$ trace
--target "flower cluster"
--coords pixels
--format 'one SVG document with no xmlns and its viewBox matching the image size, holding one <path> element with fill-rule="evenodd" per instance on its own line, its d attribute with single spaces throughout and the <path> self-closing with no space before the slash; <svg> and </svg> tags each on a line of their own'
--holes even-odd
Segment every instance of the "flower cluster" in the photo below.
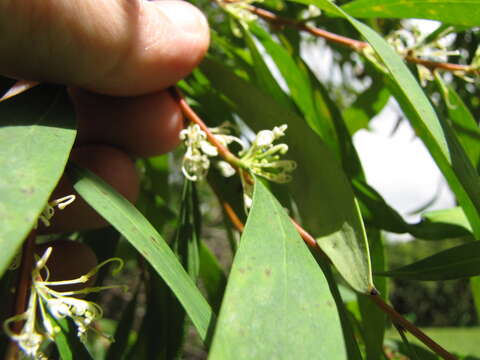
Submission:
<svg viewBox="0 0 480 360">
<path fill-rule="evenodd" d="M 206 133 L 202 130 L 198 124 L 194 124 L 192 123 L 185 129 L 180 132 L 180 139 L 183 140 L 187 149 L 182 162 L 182 172 L 187 179 L 191 181 L 197 181 L 203 179 L 207 173 L 210 166 L 210 162 L 209 157 L 214 157 L 218 155 L 217 149 L 207 141 Z"/>
<path fill-rule="evenodd" d="M 92 322 L 102 317 L 102 310 L 99 305 L 89 301 L 73 297 L 74 295 L 91 293 L 119 286 L 108 286 L 89 288 L 85 288 L 81 290 L 61 292 L 53 290 L 52 287 L 65 285 L 85 283 L 97 273 L 102 266 L 113 261 L 119 262 L 119 266 L 115 272 L 119 271 L 123 265 L 123 261 L 118 258 L 109 259 L 99 264 L 86 274 L 76 279 L 63 281 L 48 281 L 49 271 L 46 265 L 53 249 L 49 247 L 40 259 L 38 259 L 32 272 L 31 280 L 32 282 L 27 310 L 23 313 L 12 317 L 6 320 L 3 325 L 5 333 L 14 341 L 27 356 L 36 359 L 44 359 L 45 357 L 40 351 L 41 344 L 48 339 L 52 340 L 60 330 L 51 319 L 53 318 L 59 320 L 67 317 L 73 320 L 77 327 L 77 334 L 83 342 L 86 337 L 86 333 L 91 327 Z M 10 324 L 21 321 L 25 321 L 24 325 L 19 333 L 15 333 L 10 329 Z M 41 274 L 46 274 L 44 280 Z"/>
<path fill-rule="evenodd" d="M 241 152 L 241 162 L 244 167 L 256 175 L 263 177 L 271 181 L 279 183 L 288 183 L 292 178 L 290 174 L 297 166 L 296 162 L 292 160 L 280 160 L 280 155 L 284 155 L 288 150 L 288 145 L 282 143 L 273 145 L 273 142 L 284 135 L 287 128 L 286 124 L 276 127 L 272 130 L 261 130 L 256 136 L 250 148 Z"/>
<path fill-rule="evenodd" d="M 292 160 L 280 160 L 280 155 L 284 155 L 288 150 L 288 145 L 282 143 L 274 145 L 274 141 L 285 135 L 285 131 L 288 125 L 285 124 L 278 127 L 274 127 L 273 130 L 262 130 L 256 136 L 250 147 L 240 153 L 241 157 L 240 161 L 243 167 L 247 169 L 252 173 L 256 175 L 278 183 L 287 183 L 293 178 L 290 174 L 297 166 L 296 162 Z M 241 179 L 244 191 L 244 202 L 246 211 L 250 208 L 252 203 L 253 189 L 251 182 L 247 180 L 245 176 L 242 172 Z"/>
<path fill-rule="evenodd" d="M 181 131 L 180 138 L 184 143 L 187 149 L 182 161 L 182 171 L 186 178 L 192 181 L 202 180 L 206 175 L 210 166 L 210 158 L 218 156 L 218 149 L 208 141 L 206 133 L 196 124 L 190 124 L 187 128 Z M 238 143 L 242 149 L 246 149 L 244 143 L 237 137 L 230 135 L 230 123 L 222 123 L 219 127 L 209 128 L 210 131 L 221 144 L 226 147 L 234 142 Z M 233 175 L 235 171 L 231 165 L 224 161 L 218 161 L 217 166 L 224 176 L 228 177 Z"/>
</svg>

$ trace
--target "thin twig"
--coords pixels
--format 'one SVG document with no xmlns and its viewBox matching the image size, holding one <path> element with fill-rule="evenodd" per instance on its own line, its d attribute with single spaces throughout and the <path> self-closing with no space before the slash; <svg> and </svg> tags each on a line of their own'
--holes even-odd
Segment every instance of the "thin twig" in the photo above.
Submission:
<svg viewBox="0 0 480 360">
<path fill-rule="evenodd" d="M 384 302 L 384 300 L 378 295 L 369 295 L 370 299 L 381 309 L 387 314 L 388 314 L 393 322 L 407 330 L 413 335 L 421 341 L 433 351 L 444 359 L 447 360 L 458 360 L 458 358 L 451 354 L 432 339 L 417 327 L 406 319 L 392 308 L 391 306 Z"/>
<path fill-rule="evenodd" d="M 23 244 L 20 267 L 16 285 L 14 306 L 13 313 L 14 316 L 24 313 L 26 310 L 28 292 L 31 281 L 31 277 L 34 261 L 34 253 L 35 247 L 36 231 L 32 230 Z M 18 358 L 18 351 L 19 349 L 16 342 L 11 341 L 7 350 L 5 358 L 7 360 L 13 360 Z M 14 333 L 20 333 L 23 323 L 18 321 L 12 324 L 12 329 Z"/>
<path fill-rule="evenodd" d="M 369 46 L 367 42 L 361 41 L 336 34 L 301 22 L 281 17 L 269 11 L 253 6 L 248 6 L 249 11 L 270 23 L 278 25 L 288 26 L 297 28 L 299 30 L 307 32 L 317 37 L 320 37 L 332 42 L 348 47 L 354 51 L 359 52 L 363 49 Z M 464 65 L 426 60 L 413 56 L 407 55 L 404 59 L 408 62 L 425 66 L 432 71 L 435 70 L 440 69 L 444 71 L 480 74 L 480 69 L 468 65 Z"/>
</svg>

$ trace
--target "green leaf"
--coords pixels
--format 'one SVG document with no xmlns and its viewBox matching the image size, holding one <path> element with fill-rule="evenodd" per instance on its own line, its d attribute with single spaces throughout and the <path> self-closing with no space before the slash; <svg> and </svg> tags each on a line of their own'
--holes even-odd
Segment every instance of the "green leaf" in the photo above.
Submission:
<svg viewBox="0 0 480 360">
<path fill-rule="evenodd" d="M 349 15 L 362 18 L 415 18 L 437 20 L 448 24 L 470 26 L 478 26 L 480 23 L 480 0 L 357 0 L 347 4 L 342 7 Z"/>
<path fill-rule="evenodd" d="M 278 103 L 251 84 L 237 77 L 227 67 L 208 59 L 202 63 L 201 68 L 210 80 L 212 87 L 223 93 L 235 111 L 253 130 L 271 129 L 282 124 L 288 124 L 286 135 L 282 140 L 287 143 L 290 149 L 286 157 L 295 160 L 299 166 L 294 173 L 294 179 L 289 187 L 297 204 L 303 223 L 308 231 L 318 238 L 318 243 L 331 259 L 341 274 L 353 288 L 360 292 L 369 292 L 373 286 L 371 279 L 370 262 L 365 234 L 351 188 L 338 162 L 318 136 L 310 129 L 304 120 Z"/>
<path fill-rule="evenodd" d="M 199 278 L 201 279 L 207 293 L 207 296 L 211 305 L 214 310 L 219 310 L 227 281 L 224 271 L 221 268 L 217 259 L 204 242 L 201 242 L 199 251 L 200 259 L 200 265 Z"/>
<path fill-rule="evenodd" d="M 19 248 L 22 242 L 36 224 L 38 217 L 48 201 L 50 195 L 62 174 L 75 138 L 74 119 L 73 112 L 64 92 L 57 87 L 45 86 L 38 86 L 31 90 L 0 103 L 0 200 L 0 246 L 2 253 L 0 260 L 0 274 L 3 274 Z"/>
<path fill-rule="evenodd" d="M 396 278 L 405 279 L 429 281 L 448 280 L 464 278 L 480 275 L 480 241 L 474 241 L 469 243 L 457 246 L 440 252 L 436 254 L 406 266 L 391 271 L 376 273 L 379 275 L 388 276 Z"/>
<path fill-rule="evenodd" d="M 92 357 L 84 345 L 79 339 L 77 335 L 77 331 L 76 327 L 71 320 L 66 318 L 58 320 L 51 316 L 48 317 L 57 325 L 60 330 L 55 336 L 54 340 L 58 351 L 62 360 L 89 360 L 93 359 Z"/>
<path fill-rule="evenodd" d="M 461 207 L 455 207 L 453 208 L 429 211 L 421 215 L 424 220 L 425 221 L 433 223 L 440 223 L 447 224 L 455 226 L 462 228 L 470 233 L 472 232 L 471 226 L 467 219 L 463 210 Z M 445 238 L 450 237 L 459 237 L 467 234 L 463 233 L 450 234 L 445 232 Z"/>
<path fill-rule="evenodd" d="M 328 0 L 316 0 L 312 2 L 319 7 L 348 20 L 367 40 L 389 73 L 390 89 L 403 109 L 416 133 L 424 143 L 435 161 L 444 175 L 471 223 L 475 236 L 480 239 L 480 178 L 470 163 L 465 153 L 448 123 L 438 118 L 428 99 L 419 85 L 400 57 L 380 35 L 366 25 L 354 19 Z M 297 2 L 307 3 L 307 0 L 297 0 Z"/>
<path fill-rule="evenodd" d="M 449 118 L 461 144 L 469 159 L 474 168 L 480 169 L 480 129 L 477 122 L 456 91 L 450 86 L 446 85 L 442 78 L 438 73 L 435 73 L 435 79 L 441 94 L 446 105 Z"/>
<path fill-rule="evenodd" d="M 102 180 L 87 170 L 72 164 L 68 168 L 68 173 L 74 183 L 74 188 L 85 200 L 91 206 L 126 238 L 145 258 L 153 267 L 175 294 L 184 307 L 187 313 L 194 324 L 202 340 L 206 341 L 209 329 L 215 318 L 208 304 L 180 263 L 173 252 L 160 235 L 136 208 L 127 200 Z"/>
<path fill-rule="evenodd" d="M 149 354 L 148 358 L 153 358 L 169 360 L 178 358 L 181 352 L 185 337 L 185 324 L 186 316 L 185 311 L 173 293 L 162 280 L 159 283 L 151 286 L 157 289 L 154 294 L 155 300 L 155 305 L 151 309 L 153 313 L 146 315 L 159 320 L 152 323 L 154 329 L 149 329 L 155 332 L 156 336 L 150 336 Z M 199 263 L 200 217 L 198 200 L 195 183 L 185 179 L 180 204 L 179 226 L 171 244 L 172 249 L 193 281 L 196 283 L 199 271 Z"/>
<path fill-rule="evenodd" d="M 291 101 L 281 88 L 271 73 L 261 53 L 256 44 L 255 39 L 251 34 L 244 26 L 246 24 L 242 24 L 243 33 L 246 44 L 250 52 L 252 59 L 252 71 L 255 76 L 255 80 L 257 85 L 276 100 L 293 108 Z"/>
<path fill-rule="evenodd" d="M 253 203 L 231 271 L 220 313 L 209 358 L 213 360 L 218 359 L 346 359 L 347 355 L 339 317 L 327 282 L 321 270 L 281 206 L 272 196 L 261 182 L 256 180 Z"/>
</svg>

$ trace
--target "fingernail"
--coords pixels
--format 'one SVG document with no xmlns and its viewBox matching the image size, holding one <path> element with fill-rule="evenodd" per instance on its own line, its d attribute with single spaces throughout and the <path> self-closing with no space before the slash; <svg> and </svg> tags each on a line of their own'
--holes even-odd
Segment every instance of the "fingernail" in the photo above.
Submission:
<svg viewBox="0 0 480 360">
<path fill-rule="evenodd" d="M 203 33 L 208 30 L 208 23 L 204 15 L 194 6 L 184 1 L 172 1 L 166 0 L 156 2 L 160 7 L 162 12 L 168 17 L 168 19 L 180 29 L 185 32 L 192 35 L 198 35 Z"/>
</svg>

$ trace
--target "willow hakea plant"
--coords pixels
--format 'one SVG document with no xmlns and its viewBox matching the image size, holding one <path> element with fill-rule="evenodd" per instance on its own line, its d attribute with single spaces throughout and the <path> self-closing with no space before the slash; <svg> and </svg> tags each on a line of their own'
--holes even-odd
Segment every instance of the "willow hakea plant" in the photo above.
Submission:
<svg viewBox="0 0 480 360">
<path fill-rule="evenodd" d="M 175 84 L 153 77 L 146 82 L 149 92 L 156 80 L 168 89 L 148 95 L 141 92 L 142 84 L 131 84 L 116 95 L 134 94 L 134 98 L 100 96 L 74 89 L 0 77 L 0 266 L 1 318 L 0 359 L 12 360 L 21 356 L 34 359 L 172 359 L 183 358 L 220 360 L 285 359 L 357 360 L 412 359 L 455 359 L 480 357 L 478 352 L 438 343 L 419 327 L 448 321 L 449 339 L 459 339 L 458 326 L 476 327 L 480 311 L 480 89 L 480 0 L 416 0 L 402 1 L 374 0 L 216 0 L 210 2 L 191 0 L 209 19 L 210 51 L 189 76 Z M 374 121 L 409 127 L 425 147 L 455 200 L 448 208 L 437 210 L 411 202 L 409 209 L 418 208 L 418 222 L 412 222 L 390 204 L 370 182 L 373 175 L 361 160 L 369 157 L 354 136 L 376 128 Z M 128 27 L 128 38 L 135 43 L 125 60 L 127 65 L 136 51 L 147 54 L 146 75 L 152 73 L 158 48 L 170 65 L 172 46 L 141 41 L 143 36 L 166 30 L 146 14 L 152 8 L 142 3 L 141 7 L 120 6 L 127 22 L 103 21 L 105 32 L 86 31 L 79 24 L 82 46 L 97 44 L 97 37 Z M 102 269 L 113 261 L 122 267 L 126 263 L 119 282 L 135 285 L 133 294 L 116 291 Z M 414 253 L 401 260 L 390 240 L 392 233 L 413 238 Z M 183 145 L 174 153 L 151 157 L 179 140 Z M 66 32 L 64 44 L 75 47 L 79 33 Z M 457 281 L 462 291 L 439 285 L 447 281 Z M 186 63 L 200 59 L 193 53 L 181 53 Z M 183 38 L 182 25 L 174 20 L 175 36 Z M 405 177 L 414 182 L 418 175 L 411 167 Z M 407 200 L 418 196 L 406 191 L 396 196 Z M 15 65 L 6 52 L 0 64 Z M 191 43 L 198 46 L 201 34 L 194 34 Z M 399 180 L 384 172 L 389 185 Z M 425 295 L 436 288 L 433 304 Z M 414 19 L 435 20 L 428 27 Z M 372 152 L 388 154 L 371 143 Z M 107 78 L 123 81 L 115 76 L 121 64 Z M 383 155 L 389 166 L 401 165 Z M 91 119 L 85 108 L 100 116 Z M 78 114 L 69 105 L 73 97 Z M 138 100 L 147 111 L 134 107 Z M 61 56 L 52 50 L 41 54 Z M 148 29 L 140 28 L 148 18 Z M 4 37 L 17 35 L 6 30 Z"/>
</svg>

